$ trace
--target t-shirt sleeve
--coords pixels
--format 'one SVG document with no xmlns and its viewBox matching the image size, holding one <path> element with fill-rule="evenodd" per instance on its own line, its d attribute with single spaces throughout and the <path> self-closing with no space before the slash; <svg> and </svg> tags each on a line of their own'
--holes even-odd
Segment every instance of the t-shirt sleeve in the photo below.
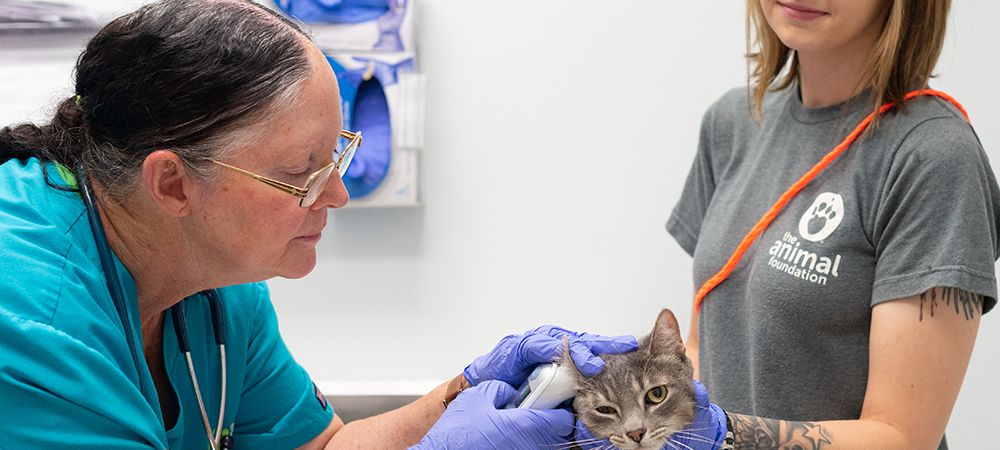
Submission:
<svg viewBox="0 0 1000 450">
<path fill-rule="evenodd" d="M 0 449 L 41 448 L 160 449 L 167 448 L 162 431 L 162 423 L 135 385 L 113 364 L 101 354 L 78 340 L 46 324 L 15 316 L 0 305 Z"/>
<path fill-rule="evenodd" d="M 699 237 L 702 223 L 705 217 L 716 187 L 711 157 L 712 142 L 716 104 L 704 114 L 702 121 L 697 152 L 685 182 L 680 199 L 673 209 L 666 225 L 667 230 L 687 253 L 693 256 Z"/>
<path fill-rule="evenodd" d="M 260 283 L 260 297 L 254 313 L 254 324 L 247 352 L 246 376 L 234 430 L 234 439 L 241 448 L 253 449 L 294 448 L 307 443 L 326 429 L 332 421 L 333 411 L 311 380 L 306 371 L 295 361 L 280 336 L 276 314 L 265 285 Z"/>
<path fill-rule="evenodd" d="M 877 261 L 871 305 L 919 294 L 935 287 L 952 287 L 985 296 L 984 313 L 996 304 L 996 284 L 994 262 L 1000 252 L 996 226 L 1000 218 L 1000 192 L 988 160 L 971 128 L 964 120 L 950 117 L 930 119 L 915 127 L 899 146 L 882 190 L 874 219 L 873 236 Z"/>
</svg>

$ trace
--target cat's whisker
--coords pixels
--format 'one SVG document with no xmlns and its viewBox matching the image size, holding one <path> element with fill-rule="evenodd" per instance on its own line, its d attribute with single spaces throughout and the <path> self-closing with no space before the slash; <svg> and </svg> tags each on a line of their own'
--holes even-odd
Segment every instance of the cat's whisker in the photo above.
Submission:
<svg viewBox="0 0 1000 450">
<path fill-rule="evenodd" d="M 600 443 L 603 445 L 614 445 L 607 439 L 596 439 L 596 441 L 588 442 L 591 444 Z"/>
<path fill-rule="evenodd" d="M 579 442 L 565 442 L 567 443 L 553 444 L 541 445 L 541 447 L 550 448 L 557 450 L 567 449 L 582 444 Z"/>
<path fill-rule="evenodd" d="M 552 448 L 555 450 L 565 450 L 575 448 L 581 448 L 588 443 L 567 443 L 565 444 L 559 444 L 559 447 L 554 447 L 550 445 L 546 445 L 541 447 Z"/>
<path fill-rule="evenodd" d="M 606 439 L 595 438 L 592 438 L 588 439 L 583 439 L 570 442 L 567 443 L 571 444 L 583 444 L 606 441 L 604 440 Z"/>
<path fill-rule="evenodd" d="M 679 436 L 691 441 L 707 443 L 711 444 L 715 444 L 716 442 L 699 435 L 694 434 L 681 431 L 676 433 L 675 432 L 675 436 Z"/>
<path fill-rule="evenodd" d="M 667 427 L 660 427 L 648 433 L 648 437 L 651 439 L 659 439 L 670 436 L 673 432 Z"/>
<path fill-rule="evenodd" d="M 609 442 L 613 445 L 618 445 L 627 442 L 622 438 L 617 438 L 616 440 L 616 436 L 611 436 L 613 437 L 609 439 Z"/>
<path fill-rule="evenodd" d="M 698 440 L 708 442 L 715 442 L 710 440 L 710 439 L 700 435 L 683 431 L 678 432 L 673 435 L 686 438 L 684 439 L 693 440 Z"/>
<path fill-rule="evenodd" d="M 683 430 L 678 430 L 681 431 L 688 431 L 686 432 L 695 431 L 701 431 L 714 430 L 717 428 L 713 426 L 713 427 L 692 428 L 686 428 Z"/>
<path fill-rule="evenodd" d="M 591 443 L 601 441 L 606 441 L 606 439 L 605 439 L 593 437 L 592 438 L 582 439 L 578 439 L 571 442 L 573 443 Z"/>
<path fill-rule="evenodd" d="M 689 450 L 694 450 L 693 448 L 681 442 L 671 440 L 667 442 L 673 442 L 673 443 L 681 446 Z"/>
<path fill-rule="evenodd" d="M 545 447 L 554 447 L 558 449 L 563 449 L 570 448 L 574 446 L 580 446 L 604 441 L 601 439 L 594 438 L 592 439 L 587 439 L 569 442 L 563 443 L 561 444 L 545 445 Z"/>
<path fill-rule="evenodd" d="M 718 444 L 717 442 L 713 441 L 698 439 L 694 439 L 690 437 L 685 437 L 681 436 L 685 441 L 695 443 L 699 443 L 703 444 L 714 445 L 713 446 Z M 677 442 L 680 443 L 682 442 Z"/>
<path fill-rule="evenodd" d="M 714 443 L 716 442 L 703 436 L 700 436 L 696 434 L 692 434 L 680 432 L 676 432 L 678 433 L 674 433 L 674 436 L 683 438 L 690 441 L 705 442 L 710 443 Z"/>
<path fill-rule="evenodd" d="M 589 432 L 585 427 L 581 427 L 574 424 L 573 427 L 573 428 L 577 430 L 577 431 L 586 430 Z"/>
</svg>

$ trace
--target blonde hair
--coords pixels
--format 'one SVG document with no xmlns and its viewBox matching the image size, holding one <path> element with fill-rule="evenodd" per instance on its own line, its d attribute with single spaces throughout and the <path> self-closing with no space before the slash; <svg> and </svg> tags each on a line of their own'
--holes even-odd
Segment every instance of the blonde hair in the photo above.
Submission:
<svg viewBox="0 0 1000 450">
<path fill-rule="evenodd" d="M 854 96 L 868 88 L 872 89 L 872 108 L 876 111 L 885 103 L 894 102 L 901 108 L 906 107 L 902 99 L 912 87 L 925 88 L 942 50 L 951 0 L 891 0 L 885 24 L 865 64 L 862 78 L 854 92 Z M 746 36 L 749 80 L 754 116 L 759 119 L 762 114 L 762 99 L 768 91 L 780 91 L 790 86 L 800 75 L 795 51 L 785 46 L 766 21 L 759 0 L 747 0 Z"/>
</svg>

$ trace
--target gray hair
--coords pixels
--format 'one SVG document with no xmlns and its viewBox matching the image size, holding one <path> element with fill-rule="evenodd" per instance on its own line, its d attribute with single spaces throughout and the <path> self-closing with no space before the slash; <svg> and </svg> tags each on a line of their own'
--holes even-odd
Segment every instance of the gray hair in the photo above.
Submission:
<svg viewBox="0 0 1000 450">
<path fill-rule="evenodd" d="M 46 125 L 23 124 L 0 131 L 0 162 L 15 157 L 37 157 L 73 167 L 82 165 L 90 178 L 105 187 L 113 198 L 120 198 L 132 191 L 144 160 L 153 151 L 166 148 L 176 153 L 196 177 L 207 179 L 216 169 L 210 161 L 255 139 L 265 131 L 253 127 L 296 102 L 302 85 L 312 70 L 307 55 L 308 36 L 298 25 L 269 9 L 248 0 L 161 0 L 118 18 L 99 31 L 79 57 L 76 66 L 76 96 L 61 102 L 51 122 Z"/>
</svg>

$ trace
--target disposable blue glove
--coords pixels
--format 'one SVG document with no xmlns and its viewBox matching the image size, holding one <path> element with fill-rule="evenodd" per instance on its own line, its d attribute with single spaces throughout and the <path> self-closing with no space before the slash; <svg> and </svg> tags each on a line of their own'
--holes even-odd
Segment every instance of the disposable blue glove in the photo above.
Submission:
<svg viewBox="0 0 1000 450">
<path fill-rule="evenodd" d="M 410 447 L 416 450 L 447 449 L 528 449 L 532 450 L 561 448 L 566 444 L 567 438 L 573 434 L 574 415 L 565 409 L 545 410 L 519 409 L 501 409 L 516 395 L 516 390 L 508 384 L 498 381 L 486 381 L 461 393 L 448 407 L 442 416 L 416 447 Z"/>
<path fill-rule="evenodd" d="M 515 386 L 520 386 L 536 365 L 554 361 L 563 354 L 563 336 L 568 337 L 570 354 L 579 372 L 586 376 L 591 377 L 599 373 L 604 366 L 604 361 L 595 354 L 613 354 L 624 353 L 636 350 L 638 345 L 634 336 L 604 336 L 588 333 L 579 333 L 551 325 L 546 325 L 519 335 L 511 335 L 502 339 L 491 352 L 476 359 L 464 369 L 464 375 L 472 386 L 487 380 L 499 380 Z"/>
<path fill-rule="evenodd" d="M 664 450 L 675 450 L 679 448 L 687 450 L 714 450 L 720 448 L 724 441 L 727 433 L 727 424 L 725 412 L 717 405 L 710 403 L 707 390 L 698 380 L 691 380 L 696 402 L 695 411 L 695 419 L 686 429 L 674 434 L 661 449 Z M 582 422 L 578 421 L 576 425 L 577 431 L 574 438 L 582 449 L 595 449 L 612 445 L 607 439 L 597 441 Z"/>
</svg>

